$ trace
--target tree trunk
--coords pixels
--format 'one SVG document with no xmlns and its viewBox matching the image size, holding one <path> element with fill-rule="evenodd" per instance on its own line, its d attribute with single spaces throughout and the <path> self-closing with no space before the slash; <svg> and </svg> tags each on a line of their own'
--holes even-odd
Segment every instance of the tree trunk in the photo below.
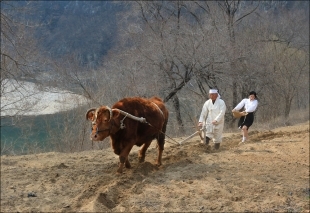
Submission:
<svg viewBox="0 0 310 213">
<path fill-rule="evenodd" d="M 174 95 L 172 99 L 173 99 L 173 104 L 176 114 L 176 118 L 178 123 L 179 129 L 180 132 L 184 132 L 184 125 L 183 123 L 181 114 L 180 109 L 180 105 L 179 100 L 177 95 Z"/>
<path fill-rule="evenodd" d="M 286 120 L 288 119 L 291 107 L 292 98 L 286 98 L 285 103 L 284 115 Z"/>
</svg>

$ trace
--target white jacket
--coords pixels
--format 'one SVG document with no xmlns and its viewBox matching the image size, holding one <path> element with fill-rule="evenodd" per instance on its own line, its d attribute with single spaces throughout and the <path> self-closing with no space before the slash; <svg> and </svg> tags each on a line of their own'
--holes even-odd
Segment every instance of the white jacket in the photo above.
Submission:
<svg viewBox="0 0 310 213">
<path fill-rule="evenodd" d="M 212 121 L 216 120 L 217 122 L 217 124 L 224 124 L 224 117 L 226 110 L 226 106 L 224 101 L 218 97 L 217 98 L 213 104 L 211 99 L 209 99 L 204 103 L 201 114 L 199 120 L 199 122 L 203 122 L 204 124 L 208 124 L 212 123 Z"/>
<path fill-rule="evenodd" d="M 253 112 L 257 109 L 258 103 L 259 102 L 255 99 L 251 101 L 249 98 L 246 98 L 244 99 L 233 109 L 238 110 L 239 110 L 243 108 L 244 107 L 246 112 L 251 113 L 249 112 Z"/>
</svg>

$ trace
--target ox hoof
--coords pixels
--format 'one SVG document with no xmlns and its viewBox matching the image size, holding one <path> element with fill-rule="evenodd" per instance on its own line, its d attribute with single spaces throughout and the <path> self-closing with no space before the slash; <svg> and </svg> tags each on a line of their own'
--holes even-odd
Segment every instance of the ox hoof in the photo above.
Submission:
<svg viewBox="0 0 310 213">
<path fill-rule="evenodd" d="M 118 169 L 117 172 L 117 174 L 122 174 L 123 173 L 122 169 Z"/>
<path fill-rule="evenodd" d="M 158 167 L 160 167 L 162 164 L 163 163 L 157 162 L 155 165 Z"/>
</svg>

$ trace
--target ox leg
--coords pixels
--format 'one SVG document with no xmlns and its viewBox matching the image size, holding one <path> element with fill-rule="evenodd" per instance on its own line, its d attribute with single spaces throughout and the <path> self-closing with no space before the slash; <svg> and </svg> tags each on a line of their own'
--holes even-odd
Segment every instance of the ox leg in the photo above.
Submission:
<svg viewBox="0 0 310 213">
<path fill-rule="evenodd" d="M 131 168 L 131 165 L 129 161 L 128 156 L 125 162 L 125 167 L 127 168 Z"/>
<path fill-rule="evenodd" d="M 162 164 L 162 162 L 161 162 L 163 150 L 158 147 L 158 156 L 156 164 L 157 166 L 161 166 Z"/>
<path fill-rule="evenodd" d="M 119 156 L 119 161 L 120 159 L 119 166 L 117 172 L 118 173 L 122 173 L 123 171 L 124 164 L 126 160 L 126 158 L 122 156 Z"/>
<path fill-rule="evenodd" d="M 138 155 L 139 163 L 141 163 L 145 161 L 145 158 L 146 152 L 152 141 L 150 141 L 145 143 L 144 143 L 140 150 L 139 149 Z"/>
<path fill-rule="evenodd" d="M 125 157 L 121 156 L 120 155 L 119 160 L 120 160 L 119 167 L 117 171 L 118 173 L 122 173 L 123 172 L 124 164 L 125 166 L 125 167 L 129 169 L 130 167 L 131 169 L 131 165 L 128 159 L 128 156 L 125 160 Z"/>
<path fill-rule="evenodd" d="M 119 161 L 120 161 L 118 170 L 117 171 L 118 173 L 122 173 L 123 172 L 124 164 L 126 168 L 131 168 L 130 161 L 129 163 L 128 156 L 130 151 L 132 147 L 133 146 L 130 146 L 123 150 L 122 151 L 119 156 Z"/>
<path fill-rule="evenodd" d="M 165 139 L 165 135 L 162 133 L 160 133 L 157 139 L 158 149 L 158 155 L 156 163 L 157 167 L 158 166 L 162 165 L 162 155 L 164 148 Z"/>
</svg>

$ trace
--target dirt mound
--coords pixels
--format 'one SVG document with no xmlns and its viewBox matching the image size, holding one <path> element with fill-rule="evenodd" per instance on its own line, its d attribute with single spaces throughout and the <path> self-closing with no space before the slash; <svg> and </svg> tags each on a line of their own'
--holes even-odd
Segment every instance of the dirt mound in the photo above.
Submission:
<svg viewBox="0 0 310 213">
<path fill-rule="evenodd" d="M 160 168 L 154 165 L 157 154 L 155 141 L 146 153 L 146 162 L 138 163 L 137 153 L 138 147 L 134 148 L 129 157 L 133 168 L 124 170 L 124 174 L 120 175 L 116 174 L 118 158 L 111 149 L 76 153 L 48 153 L 20 156 L 1 156 L 1 212 L 122 212 L 186 212 L 190 211 L 201 212 L 243 212 L 247 211 L 264 212 L 309 212 L 309 122 L 303 124 L 266 131 L 250 131 L 250 141 L 241 146 L 237 146 L 241 138 L 240 134 L 226 134 L 219 151 L 208 150 L 197 136 L 179 146 L 168 142 L 163 155 L 163 164 Z"/>
</svg>

